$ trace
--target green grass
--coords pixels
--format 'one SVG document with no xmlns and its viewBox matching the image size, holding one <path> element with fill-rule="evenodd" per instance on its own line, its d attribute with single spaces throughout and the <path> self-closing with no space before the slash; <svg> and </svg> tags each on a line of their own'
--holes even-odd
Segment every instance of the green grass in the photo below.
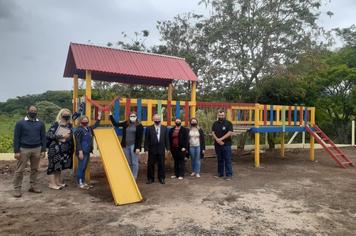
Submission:
<svg viewBox="0 0 356 236">
<path fill-rule="evenodd" d="M 13 134 L 15 125 L 17 120 L 21 118 L 21 115 L 13 116 L 2 115 L 4 114 L 0 115 L 0 152 L 12 152 Z"/>
<path fill-rule="evenodd" d="M 13 135 L 14 128 L 16 123 L 21 117 L 20 115 L 14 116 L 12 116 L 0 115 L 0 135 L 4 136 L 8 136 L 12 137 Z"/>
<path fill-rule="evenodd" d="M 4 114 L 0 114 L 0 153 L 12 152 L 13 136 L 15 125 L 17 121 L 24 117 L 23 115 L 17 115 L 9 116 Z M 46 132 L 47 131 L 51 124 L 45 124 L 46 128 Z"/>
</svg>

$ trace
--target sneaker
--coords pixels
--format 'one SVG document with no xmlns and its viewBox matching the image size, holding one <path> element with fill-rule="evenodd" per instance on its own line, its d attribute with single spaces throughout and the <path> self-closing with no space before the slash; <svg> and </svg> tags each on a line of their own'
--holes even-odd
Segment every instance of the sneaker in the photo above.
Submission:
<svg viewBox="0 0 356 236">
<path fill-rule="evenodd" d="M 22 195 L 21 189 L 15 189 L 13 193 L 13 196 L 16 198 L 20 198 Z"/>
<path fill-rule="evenodd" d="M 88 190 L 90 188 L 84 184 L 80 183 L 82 184 L 79 184 L 79 188 L 82 189 Z"/>
<path fill-rule="evenodd" d="M 215 175 L 214 178 L 219 179 L 219 178 L 223 178 L 223 176 L 221 176 Z"/>
<path fill-rule="evenodd" d="M 178 178 L 174 175 L 170 177 L 172 178 L 170 179 L 173 179 Z"/>
<path fill-rule="evenodd" d="M 185 178 L 181 177 L 178 177 L 179 180 L 183 180 Z"/>
<path fill-rule="evenodd" d="M 84 187 L 85 186 L 90 189 L 91 188 L 95 187 L 94 186 L 90 184 L 84 183 Z"/>
<path fill-rule="evenodd" d="M 42 190 L 41 190 L 37 188 L 32 187 L 27 191 L 34 193 L 42 193 Z"/>
<path fill-rule="evenodd" d="M 200 178 L 200 174 L 196 174 L 196 177 L 199 178 Z"/>
<path fill-rule="evenodd" d="M 231 177 L 226 177 L 225 179 L 226 181 L 230 181 L 231 179 Z"/>
<path fill-rule="evenodd" d="M 193 171 L 190 175 L 191 177 L 192 175 L 192 177 L 196 175 L 195 171 L 194 173 Z"/>
</svg>

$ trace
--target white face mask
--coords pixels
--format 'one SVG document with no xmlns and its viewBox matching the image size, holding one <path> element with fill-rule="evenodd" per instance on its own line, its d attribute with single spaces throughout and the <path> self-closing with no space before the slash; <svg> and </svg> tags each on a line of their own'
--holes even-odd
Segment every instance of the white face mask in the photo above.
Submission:
<svg viewBox="0 0 356 236">
<path fill-rule="evenodd" d="M 130 121 L 132 122 L 136 122 L 137 118 L 138 117 L 130 117 Z"/>
</svg>

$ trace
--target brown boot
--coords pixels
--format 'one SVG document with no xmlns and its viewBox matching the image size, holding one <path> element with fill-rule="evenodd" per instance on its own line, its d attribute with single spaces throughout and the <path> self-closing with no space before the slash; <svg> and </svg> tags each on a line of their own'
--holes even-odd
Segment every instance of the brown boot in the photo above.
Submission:
<svg viewBox="0 0 356 236">
<path fill-rule="evenodd" d="M 41 190 L 37 188 L 31 187 L 29 190 L 29 192 L 36 193 L 42 193 L 42 191 Z"/>
<path fill-rule="evenodd" d="M 20 198 L 22 195 L 21 189 L 15 189 L 13 193 L 13 196 L 17 198 Z"/>
</svg>

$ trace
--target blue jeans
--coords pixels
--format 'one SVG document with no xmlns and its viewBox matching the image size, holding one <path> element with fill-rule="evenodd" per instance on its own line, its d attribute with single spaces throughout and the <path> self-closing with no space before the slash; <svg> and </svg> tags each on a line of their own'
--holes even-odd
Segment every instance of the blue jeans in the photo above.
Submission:
<svg viewBox="0 0 356 236">
<path fill-rule="evenodd" d="M 197 173 L 195 174 L 200 174 L 201 163 L 200 146 L 192 147 L 194 146 L 192 146 L 189 151 L 190 151 L 191 160 L 192 168 L 192 172 Z"/>
<path fill-rule="evenodd" d="M 131 170 L 133 175 L 135 179 L 137 179 L 139 166 L 138 160 L 138 156 L 136 154 L 134 149 L 134 145 L 129 145 L 131 146 L 126 146 L 124 149 L 125 155 Z"/>
<path fill-rule="evenodd" d="M 90 160 L 90 153 L 83 153 L 83 160 L 81 160 L 78 158 L 77 178 L 77 180 L 78 184 L 83 183 L 85 183 L 85 175 L 86 169 Z"/>
<path fill-rule="evenodd" d="M 223 177 L 225 172 L 226 177 L 230 177 L 233 175 L 232 168 L 231 157 L 232 153 L 231 149 L 231 145 L 222 146 L 218 145 L 215 145 L 215 151 L 217 156 L 218 162 L 218 175 L 219 177 Z"/>
</svg>

